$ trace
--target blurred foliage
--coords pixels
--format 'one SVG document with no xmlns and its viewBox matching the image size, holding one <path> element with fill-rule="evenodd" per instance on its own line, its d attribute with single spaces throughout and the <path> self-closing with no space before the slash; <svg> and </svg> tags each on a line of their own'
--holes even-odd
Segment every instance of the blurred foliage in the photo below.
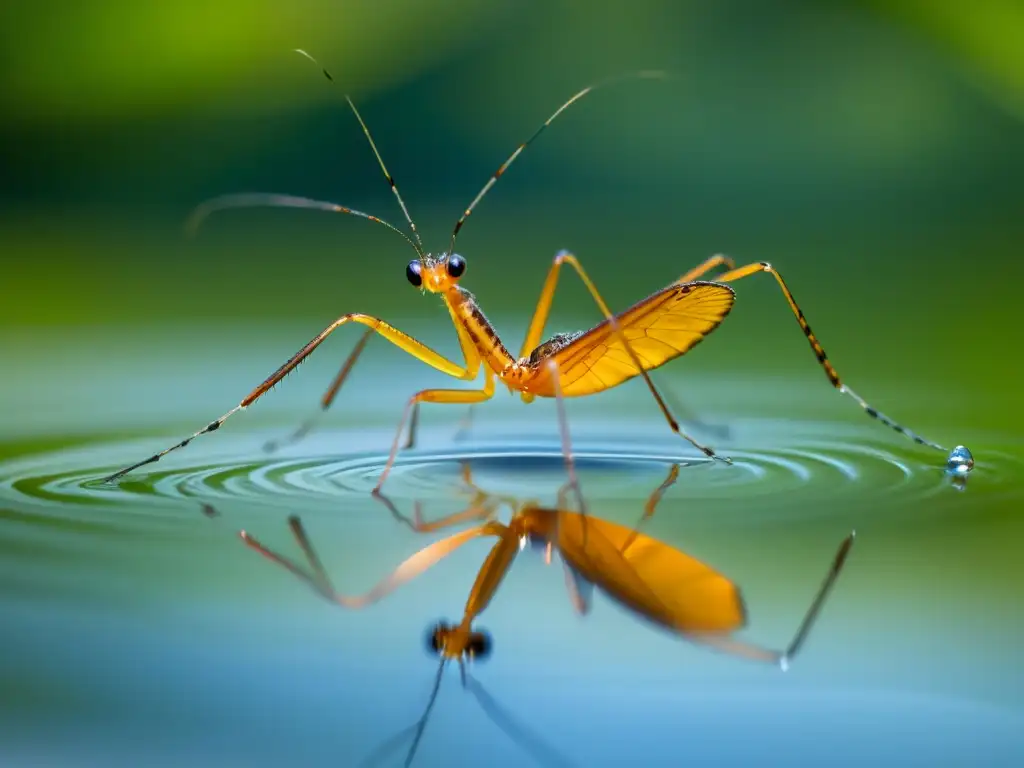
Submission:
<svg viewBox="0 0 1024 768">
<path fill-rule="evenodd" d="M 934 41 L 938 48 L 959 63 L 965 74 L 998 103 L 1015 114 L 1018 119 L 1024 118 L 1024 6 L 1019 0 L 983 0 L 968 5 L 957 0 L 868 0 L 867 5 L 874 8 L 882 15 L 897 19 L 909 32 Z"/>
<path fill-rule="evenodd" d="M 640 0 L 626 4 L 388 0 L 384 2 L 206 3 L 143 4 L 96 0 L 72 5 L 9 3 L 0 12 L 3 51 L 0 248 L 10 255 L 0 324 L 125 323 L 171 318 L 175 321 L 292 315 L 321 318 L 357 301 L 368 311 L 423 313 L 401 276 L 409 254 L 396 237 L 364 222 L 299 211 L 226 212 L 187 243 L 180 226 L 192 205 L 221 192 L 265 189 L 334 200 L 400 222 L 400 215 L 357 124 L 334 89 L 291 49 L 310 49 L 354 95 L 430 249 L 445 241 L 458 214 L 508 153 L 570 94 L 609 73 L 660 67 L 680 75 L 667 83 L 626 83 L 574 107 L 505 175 L 460 236 L 474 289 L 497 312 L 524 312 L 554 251 L 564 246 L 576 250 L 615 305 L 624 305 L 714 252 L 778 262 L 803 296 L 845 294 L 835 309 L 852 318 L 870 295 L 894 306 L 892 318 L 934 317 L 934 297 L 957 295 L 973 320 L 951 332 L 966 345 L 972 327 L 1012 327 L 1019 311 L 1009 289 L 1022 270 L 1019 180 L 1024 172 L 1022 125 L 1006 107 L 1022 97 L 1019 5 L 992 0 L 967 5 L 909 0 L 850 2 L 705 3 Z M 966 265 L 998 263 L 1008 279 L 991 289 L 965 289 L 957 275 Z M 590 320 L 594 309 L 585 294 L 567 286 L 567 304 Z M 999 335 L 981 334 L 979 356 L 1002 342 Z"/>
<path fill-rule="evenodd" d="M 447 55 L 457 42 L 492 23 L 504 4 L 446 0 L 444 13 L 437 13 L 436 4 L 417 0 L 388 0 L 369 2 L 306 0 L 285 3 L 262 0 L 179 0 L 171 4 L 98 0 L 72 4 L 50 2 L 6 4 L 0 15 L 0 27 L 5 55 L 3 109 L 9 119 L 26 123 L 84 123 L 164 117 L 178 110 L 215 105 L 219 108 L 283 108 L 288 102 L 326 96 L 316 90 L 295 91 L 287 69 L 280 65 L 280 52 L 301 46 L 331 52 L 331 63 L 361 87 L 379 87 L 405 77 Z"/>
<path fill-rule="evenodd" d="M 681 62 L 711 33 L 727 28 L 730 35 L 711 35 L 720 43 L 724 37 L 788 38 L 793 32 L 820 45 L 819 52 L 827 55 L 841 24 L 860 23 L 872 14 L 896 21 L 907 34 L 931 41 L 986 92 L 1021 115 L 1024 108 L 1024 47 L 1020 43 L 1024 7 L 1016 0 L 980 0 L 969 5 L 953 0 L 867 0 L 843 2 L 710 3 L 651 0 L 595 7 L 578 3 L 474 3 L 467 0 L 448 0 L 442 5 L 421 0 L 346 1 L 298 0 L 293 3 L 183 0 L 169 4 L 100 0 L 71 4 L 48 2 L 6 4 L 0 14 L 0 36 L 5 54 L 2 103 L 8 119 L 25 122 L 110 120 L 164 115 L 177 109 L 213 104 L 278 109 L 290 101 L 328 98 L 313 90 L 297 91 L 278 61 L 278 52 L 299 46 L 330 53 L 331 62 L 349 84 L 367 88 L 387 86 L 492 40 L 528 43 L 529 60 L 505 69 L 509 80 L 519 80 L 539 69 L 548 74 L 592 61 L 596 53 L 612 68 L 635 65 L 645 52 L 658 58 L 673 50 Z"/>
</svg>

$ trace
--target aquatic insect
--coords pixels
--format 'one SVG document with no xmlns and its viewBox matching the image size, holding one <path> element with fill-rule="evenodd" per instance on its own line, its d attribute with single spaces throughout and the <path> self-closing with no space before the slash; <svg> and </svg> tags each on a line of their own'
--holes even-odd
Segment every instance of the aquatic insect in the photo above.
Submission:
<svg viewBox="0 0 1024 768">
<path fill-rule="evenodd" d="M 477 404 L 492 398 L 496 379 L 527 403 L 538 397 L 582 397 L 605 391 L 641 375 L 670 428 L 710 458 L 732 463 L 684 432 L 648 373 L 687 352 L 715 330 L 733 307 L 736 295 L 728 283 L 762 272 L 774 277 L 832 386 L 855 400 L 865 412 L 920 444 L 946 450 L 905 428 L 874 408 L 841 381 L 779 272 L 765 261 L 737 267 L 731 258 L 716 254 L 672 283 L 618 314 L 612 313 L 575 255 L 561 250 L 551 265 L 518 357 L 512 356 L 472 295 L 460 285 L 468 265 L 466 259 L 454 251 L 457 236 L 474 209 L 522 152 L 568 107 L 596 88 L 628 78 L 661 78 L 666 73 L 647 71 L 621 76 L 584 88 L 562 105 L 502 163 L 456 221 L 447 250 L 434 255 L 425 251 L 414 223 L 362 117 L 347 94 L 345 98 L 356 117 L 408 223 L 413 238 L 383 219 L 338 204 L 281 194 L 247 193 L 217 197 L 198 207 L 189 221 L 192 229 L 215 210 L 258 206 L 308 208 L 357 216 L 383 226 L 401 235 L 417 255 L 405 268 L 406 280 L 421 291 L 440 295 L 455 327 L 464 362 L 452 361 L 382 319 L 359 313 L 345 313 L 325 328 L 225 414 L 182 441 L 105 478 L 108 483 L 191 443 L 197 437 L 218 430 L 229 417 L 253 404 L 302 363 L 337 329 L 354 322 L 366 328 L 320 401 L 322 410 L 329 408 L 372 335 L 376 333 L 405 352 L 454 379 L 473 382 L 483 373 L 483 386 L 478 389 L 423 389 L 410 397 L 403 412 L 388 457 L 374 490 L 379 492 L 396 459 L 405 425 L 410 424 L 406 447 L 414 445 L 419 405 L 425 403 Z M 558 333 L 542 342 L 561 267 L 567 265 L 577 273 L 605 318 L 587 332 Z M 721 266 L 727 270 L 712 281 L 699 279 Z M 295 435 L 300 436 L 310 428 L 308 422 Z M 329 72 L 320 67 L 327 80 L 334 81 Z M 301 49 L 299 53 L 319 64 Z"/>
<path fill-rule="evenodd" d="M 569 482 L 559 491 L 557 508 L 543 507 L 533 500 L 516 505 L 508 525 L 495 519 L 500 505 L 509 503 L 509 497 L 491 495 L 473 485 L 468 465 L 464 465 L 464 478 L 474 494 L 467 509 L 433 522 L 423 522 L 417 505 L 414 521 L 407 521 L 416 531 L 429 532 L 474 520 L 485 521 L 421 548 L 364 595 L 348 596 L 335 591 L 297 515 L 289 517 L 289 525 L 312 570 L 308 572 L 284 556 L 269 549 L 244 530 L 238 534 L 247 545 L 304 580 L 326 599 L 353 610 L 376 602 L 419 575 L 468 542 L 485 535 L 498 538 L 481 567 L 467 601 L 462 620 L 456 625 L 438 624 L 430 639 L 443 661 L 457 661 L 461 665 L 491 648 L 488 638 L 475 630 L 472 623 L 487 608 L 519 552 L 528 544 L 544 549 L 548 563 L 555 549 L 562 559 L 570 602 L 581 616 L 590 610 L 594 585 L 639 617 L 691 641 L 747 659 L 777 665 L 785 671 L 802 646 L 839 575 L 855 539 L 853 531 L 840 544 L 828 572 L 790 644 L 783 650 L 773 650 L 732 638 L 733 634 L 746 625 L 747 613 L 739 587 L 711 567 L 669 545 L 640 532 L 639 525 L 652 516 L 665 490 L 676 481 L 679 466 L 674 464 L 664 482 L 650 495 L 639 523 L 632 528 L 566 509 Z M 397 517 L 399 513 L 386 497 L 378 495 Z"/>
</svg>

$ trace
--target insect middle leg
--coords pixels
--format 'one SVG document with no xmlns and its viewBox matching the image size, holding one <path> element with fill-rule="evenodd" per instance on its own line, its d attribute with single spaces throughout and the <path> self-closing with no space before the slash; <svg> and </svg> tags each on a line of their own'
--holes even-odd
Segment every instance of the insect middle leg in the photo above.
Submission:
<svg viewBox="0 0 1024 768">
<path fill-rule="evenodd" d="M 414 502 L 414 514 L 412 520 L 398 511 L 393 501 L 382 493 L 373 494 L 384 505 L 396 520 L 406 525 L 413 531 L 417 533 L 430 533 L 447 528 L 456 526 L 469 521 L 488 520 L 495 518 L 500 501 L 491 498 L 486 494 L 481 492 L 473 497 L 466 509 L 442 517 L 436 520 L 428 521 L 424 520 L 422 513 L 422 506 L 419 501 Z"/>
<path fill-rule="evenodd" d="M 681 429 L 677 420 L 633 350 L 627 339 L 619 330 L 614 316 L 575 256 L 567 251 L 560 251 L 556 256 L 547 276 L 519 357 L 525 357 L 538 346 L 551 308 L 561 266 L 567 263 L 573 268 L 597 304 L 606 319 L 612 326 L 662 412 L 671 430 L 685 439 L 707 456 L 731 464 L 729 459 L 719 455 L 711 448 L 702 444 Z M 712 263 L 713 259 L 700 266 L 706 271 L 724 261 Z"/>
<path fill-rule="evenodd" d="M 801 309 L 796 302 L 790 290 L 779 272 L 769 262 L 759 262 L 733 269 L 715 278 L 719 282 L 732 282 L 758 273 L 767 272 L 774 277 L 829 381 L 838 390 L 854 399 L 868 415 L 918 443 L 945 452 L 945 448 L 919 435 L 893 420 L 873 407 L 840 380 L 839 375 L 830 362 L 823 348 L 811 329 Z"/>
<path fill-rule="evenodd" d="M 390 472 L 396 459 L 400 446 L 401 437 L 406 424 L 417 405 L 424 402 L 435 403 L 445 403 L 474 404 L 488 400 L 493 396 L 495 388 L 494 373 L 488 368 L 484 368 L 484 387 L 480 390 L 429 389 L 421 391 L 412 396 L 408 401 L 394 438 L 389 456 L 373 491 L 374 494 L 379 494 L 382 486 Z M 479 357 L 476 362 L 479 366 Z"/>
</svg>

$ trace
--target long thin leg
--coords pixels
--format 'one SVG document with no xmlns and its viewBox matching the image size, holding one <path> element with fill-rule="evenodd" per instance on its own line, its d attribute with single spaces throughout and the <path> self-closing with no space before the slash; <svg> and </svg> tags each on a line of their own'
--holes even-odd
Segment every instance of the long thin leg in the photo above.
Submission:
<svg viewBox="0 0 1024 768">
<path fill-rule="evenodd" d="M 790 664 L 802 647 L 840 573 L 855 539 L 855 530 L 845 538 L 838 548 L 828 572 L 791 642 L 784 651 L 772 650 L 721 635 L 694 633 L 685 633 L 690 639 L 713 647 L 718 650 L 752 660 L 766 662 L 777 665 L 784 671 L 788 670 Z"/>
<path fill-rule="evenodd" d="M 575 612 L 581 616 L 586 616 L 590 611 L 592 604 L 593 584 L 588 581 L 571 566 L 567 561 L 562 559 L 566 587 L 569 598 Z"/>
<path fill-rule="evenodd" d="M 563 251 L 557 254 L 546 279 L 520 352 L 520 358 L 527 356 L 539 345 L 550 313 L 562 263 L 566 261 L 577 261 L 568 252 Z M 676 282 L 681 283 L 692 282 L 718 266 L 725 266 L 728 271 L 734 269 L 735 264 L 733 258 L 720 254 L 716 254 L 682 275 Z M 603 308 L 603 301 L 598 298 L 597 303 Z M 576 262 L 576 270 L 581 270 Z"/>
<path fill-rule="evenodd" d="M 468 360 L 479 358 L 479 353 L 472 339 L 468 334 L 455 313 L 450 308 L 453 324 L 456 329 L 464 357 Z M 408 436 L 403 448 L 411 449 L 415 446 L 419 425 L 420 403 L 416 401 L 413 405 L 409 421 Z M 469 404 L 469 411 L 463 419 L 462 425 L 471 417 L 473 404 Z M 460 426 L 459 431 L 452 437 L 456 441 L 460 439 L 460 433 L 469 427 Z"/>
<path fill-rule="evenodd" d="M 412 449 L 415 445 L 419 427 L 419 422 L 420 402 L 414 404 L 409 421 L 408 435 L 406 441 L 403 445 L 404 450 Z M 457 429 L 451 438 L 455 442 L 459 442 L 463 440 L 467 437 L 472 425 L 473 410 L 475 403 L 471 403 L 467 409 L 464 415 L 460 421 Z"/>
<path fill-rule="evenodd" d="M 419 533 L 431 533 L 471 521 L 484 520 L 493 520 L 500 505 L 505 503 L 514 513 L 523 507 L 516 498 L 505 494 L 492 494 L 478 487 L 473 481 L 469 462 L 465 460 L 462 464 L 462 479 L 472 493 L 471 500 L 464 510 L 444 516 L 437 520 L 425 521 L 422 515 L 422 504 L 418 501 L 414 501 L 414 512 L 412 521 L 400 512 L 392 500 L 381 492 L 373 494 L 389 511 L 396 520 L 407 526 L 413 531 Z"/>
<path fill-rule="evenodd" d="M 362 353 L 373 332 L 373 328 L 368 328 L 343 364 L 335 378 L 321 399 L 321 412 L 308 419 L 289 437 L 280 441 L 270 441 L 264 447 L 265 452 L 273 452 L 286 445 L 296 443 L 307 435 L 315 425 L 317 418 L 329 409 L 353 367 Z M 414 406 L 409 423 L 408 437 L 403 449 L 410 449 L 414 447 L 419 424 L 419 403 Z M 475 345 L 465 335 L 461 327 L 456 326 L 465 361 L 475 360 L 478 356 Z M 468 422 L 472 412 L 472 406 L 463 421 L 463 425 L 453 439 L 458 440 L 462 432 L 468 430 Z"/>
<path fill-rule="evenodd" d="M 336 593 L 297 516 L 293 516 L 289 518 L 290 526 L 313 570 L 313 575 L 308 574 L 299 565 L 266 547 L 244 530 L 238 534 L 244 543 L 270 560 L 282 566 L 307 583 L 328 600 L 350 609 L 362 608 L 383 598 L 400 586 L 421 574 L 463 545 L 479 536 L 500 535 L 505 527 L 488 523 L 465 530 L 426 546 L 400 564 L 395 570 L 365 594 L 356 596 L 348 596 Z"/>
<path fill-rule="evenodd" d="M 522 506 L 517 497 L 506 494 L 499 494 L 486 491 L 477 486 L 472 476 L 472 470 L 471 463 L 467 460 L 463 460 L 461 464 L 462 468 L 462 480 L 469 490 L 476 494 L 479 499 L 488 499 L 492 501 L 497 505 L 504 503 L 514 510 Z"/>
<path fill-rule="evenodd" d="M 662 389 L 662 395 L 675 413 L 701 431 L 718 439 L 725 439 L 729 437 L 730 431 L 727 426 L 710 424 L 703 421 L 678 401 L 668 389 Z M 722 254 L 716 254 L 682 275 L 678 278 L 677 283 L 687 283 L 698 279 L 717 267 L 722 266 L 727 270 L 733 269 L 735 264 L 733 259 Z"/>
<path fill-rule="evenodd" d="M 527 355 L 539 344 L 546 324 L 554 294 L 559 264 L 556 260 L 548 276 L 521 352 L 520 357 Z M 706 424 L 688 409 L 682 406 L 677 398 L 672 397 L 670 392 L 666 390 L 661 392 L 662 396 L 674 412 L 683 416 L 684 420 L 688 421 L 700 430 L 721 438 L 727 438 L 729 434 L 728 427 Z M 695 280 L 719 266 L 723 266 L 727 269 L 733 269 L 735 265 L 733 259 L 724 255 L 716 254 L 682 275 L 676 282 L 683 283 Z"/>
<path fill-rule="evenodd" d="M 158 461 L 168 453 L 187 446 L 197 437 L 217 430 L 233 414 L 253 404 L 296 368 L 332 333 L 343 325 L 353 322 L 365 325 L 405 352 L 447 375 L 462 380 L 471 380 L 477 377 L 481 362 L 478 355 L 466 360 L 463 365 L 452 362 L 429 347 L 378 318 L 358 313 L 350 313 L 340 317 L 315 337 L 244 398 L 240 403 L 225 414 L 184 440 L 144 460 L 123 469 L 105 478 L 104 482 L 112 482 L 140 467 Z"/>
<path fill-rule="evenodd" d="M 399 512 L 394 503 L 382 493 L 378 493 L 373 496 L 384 504 L 391 514 L 400 522 L 406 525 L 413 531 L 417 533 L 430 533 L 461 524 L 465 522 L 486 519 L 491 519 L 495 516 L 497 503 L 487 499 L 477 497 L 462 511 L 450 514 L 434 521 L 424 521 L 421 512 L 421 506 L 419 502 L 415 502 L 414 509 L 414 519 L 410 520 Z"/>
<path fill-rule="evenodd" d="M 490 399 L 494 392 L 494 377 L 490 369 L 484 368 L 485 384 L 482 390 L 456 390 L 438 389 L 424 390 L 412 396 L 407 404 L 394 438 L 389 456 L 375 487 L 372 493 L 379 493 L 382 486 L 390 472 L 396 459 L 405 425 L 410 416 L 413 407 L 419 402 L 442 403 L 461 403 L 466 404 L 482 402 Z"/>
<path fill-rule="evenodd" d="M 567 251 L 561 251 L 556 256 L 544 285 L 524 342 L 520 357 L 525 357 L 538 345 L 546 322 L 557 285 L 560 267 L 566 263 L 573 267 L 625 348 L 638 372 L 643 378 L 673 432 L 682 437 L 708 457 L 731 464 L 731 460 L 715 453 L 713 449 L 700 443 L 681 429 L 677 420 L 654 384 L 651 378 L 622 332 L 615 318 L 575 256 Z"/>
<path fill-rule="evenodd" d="M 635 540 L 641 525 L 653 516 L 666 490 L 676 483 L 678 478 L 679 468 L 679 464 L 673 464 L 671 467 L 667 476 L 660 486 L 653 491 L 646 502 L 643 514 L 634 527 L 633 532 L 620 549 L 620 553 L 625 553 Z"/>
<path fill-rule="evenodd" d="M 728 270 L 734 269 L 735 263 L 732 258 L 722 254 L 716 254 L 682 275 L 676 282 L 679 283 L 684 283 L 696 280 L 718 266 L 723 266 Z"/>
<path fill-rule="evenodd" d="M 830 383 L 838 390 L 854 399 L 870 417 L 874 418 L 917 443 L 945 452 L 947 449 L 917 434 L 878 411 L 846 385 L 842 383 L 838 374 L 829 361 L 827 355 L 811 329 L 805 317 L 780 273 L 767 262 L 758 262 L 728 271 L 717 278 L 717 282 L 732 282 L 762 272 L 770 273 L 775 279 L 825 373 Z"/>
<path fill-rule="evenodd" d="M 366 329 L 325 392 L 321 399 L 321 409 L 319 413 L 309 418 L 304 422 L 287 438 L 276 441 L 268 441 L 263 448 L 267 452 L 273 452 L 287 445 L 296 443 L 308 434 L 315 425 L 317 418 L 329 409 L 349 374 L 361 355 L 368 341 L 374 334 L 374 329 L 371 327 Z"/>
<path fill-rule="evenodd" d="M 570 486 L 574 489 L 580 514 L 585 516 L 587 512 L 585 503 L 576 471 L 567 418 L 561 388 L 557 363 L 554 359 L 549 359 L 546 364 L 551 371 L 554 387 L 556 406 L 558 413 L 559 426 L 563 455 Z M 560 499 L 563 495 L 560 491 L 559 495 Z"/>
<path fill-rule="evenodd" d="M 471 403 L 459 424 L 457 431 L 453 436 L 453 440 L 457 442 L 464 440 L 468 437 L 473 423 L 474 407 Z"/>
</svg>

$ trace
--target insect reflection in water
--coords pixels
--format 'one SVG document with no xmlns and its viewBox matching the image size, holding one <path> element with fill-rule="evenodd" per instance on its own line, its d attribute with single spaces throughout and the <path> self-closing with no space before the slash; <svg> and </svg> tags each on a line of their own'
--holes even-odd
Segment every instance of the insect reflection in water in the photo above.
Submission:
<svg viewBox="0 0 1024 768">
<path fill-rule="evenodd" d="M 459 624 L 438 623 L 427 632 L 427 646 L 441 658 L 436 678 L 424 716 L 412 728 L 415 734 L 406 764 L 411 762 L 438 693 L 445 664 L 457 661 L 463 686 L 470 689 L 494 719 L 490 705 L 496 704 L 467 672 L 467 664 L 491 654 L 491 636 L 473 625 L 490 603 L 519 552 L 529 544 L 542 550 L 548 563 L 556 550 L 562 561 L 569 598 L 577 613 L 584 615 L 591 609 L 594 586 L 638 616 L 690 641 L 749 660 L 776 665 L 785 670 L 802 647 L 842 569 L 854 541 L 853 531 L 840 543 L 826 575 L 787 648 L 778 650 L 734 638 L 734 633 L 746 626 L 747 612 L 738 586 L 708 565 L 638 530 L 641 524 L 652 516 L 663 494 L 678 478 L 678 465 L 673 465 L 663 483 L 650 495 L 638 524 L 632 528 L 567 509 L 568 482 L 558 493 L 557 507 L 545 507 L 534 501 L 518 502 L 512 497 L 488 493 L 474 485 L 469 465 L 464 463 L 463 478 L 474 495 L 466 509 L 433 522 L 424 522 L 417 503 L 413 520 L 403 517 L 387 497 L 377 496 L 393 514 L 416 531 L 426 533 L 473 521 L 483 521 L 420 549 L 364 595 L 350 596 L 336 592 L 298 516 L 289 517 L 289 525 L 307 560 L 309 570 L 265 546 L 244 530 L 240 538 L 250 547 L 309 583 L 323 597 L 347 609 L 361 608 L 374 603 L 477 537 L 490 536 L 498 538 L 477 574 Z M 507 525 L 495 519 L 503 504 L 514 510 Z"/>
</svg>

